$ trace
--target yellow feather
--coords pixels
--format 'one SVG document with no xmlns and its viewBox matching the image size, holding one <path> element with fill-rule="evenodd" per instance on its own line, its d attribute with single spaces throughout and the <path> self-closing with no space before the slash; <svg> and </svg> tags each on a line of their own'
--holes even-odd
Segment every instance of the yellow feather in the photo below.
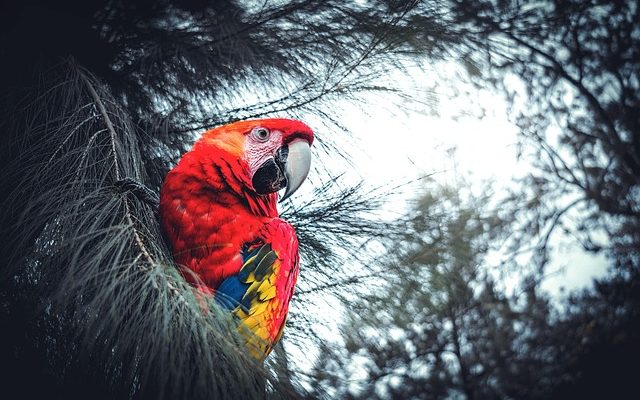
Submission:
<svg viewBox="0 0 640 400">
<path fill-rule="evenodd" d="M 267 309 L 268 303 L 264 302 L 257 301 L 252 304 L 250 309 L 249 312 L 252 316 L 256 316 L 262 314 Z"/>
<path fill-rule="evenodd" d="M 244 318 L 243 317 L 242 322 L 252 331 L 254 331 L 256 327 L 258 327 L 263 322 L 261 318 L 256 318 L 253 316 L 248 316 Z"/>
<path fill-rule="evenodd" d="M 261 339 L 266 342 L 269 338 L 269 333 L 267 328 L 265 327 L 261 327 L 255 331 L 255 334 Z"/>
<path fill-rule="evenodd" d="M 259 293 L 259 299 L 263 301 L 269 300 L 276 297 L 276 287 L 274 286 L 267 287 L 267 289 L 263 290 L 262 289 L 263 285 L 264 287 L 264 282 L 263 284 L 260 288 Z"/>
<path fill-rule="evenodd" d="M 262 293 L 266 291 L 271 287 L 273 286 L 270 279 L 266 279 L 262 281 L 258 290 L 259 293 Z"/>
<path fill-rule="evenodd" d="M 253 272 L 250 272 L 246 279 L 245 283 L 252 283 L 256 281 L 256 280 L 255 276 Z"/>
<path fill-rule="evenodd" d="M 262 281 L 254 281 L 249 287 L 245 295 L 259 291 L 259 289 L 262 283 Z"/>
</svg>

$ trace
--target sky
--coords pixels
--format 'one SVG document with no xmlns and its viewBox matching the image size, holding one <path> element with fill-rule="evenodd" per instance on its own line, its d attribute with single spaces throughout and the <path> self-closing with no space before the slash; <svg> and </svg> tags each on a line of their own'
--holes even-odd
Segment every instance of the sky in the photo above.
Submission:
<svg viewBox="0 0 640 400">
<path fill-rule="evenodd" d="M 518 160 L 516 147 L 518 128 L 509 121 L 506 102 L 496 93 L 466 88 L 456 92 L 464 95 L 452 96 L 448 85 L 461 84 L 455 78 L 440 87 L 431 85 L 434 91 L 427 102 L 419 104 L 398 104 L 375 96 L 363 104 L 355 104 L 349 100 L 337 104 L 337 113 L 351 133 L 335 139 L 336 144 L 348 150 L 348 163 L 330 160 L 333 176 L 340 175 L 350 183 L 365 182 L 368 187 L 394 187 L 427 175 L 441 184 L 467 183 L 473 192 L 479 193 L 489 181 L 497 194 L 512 186 L 515 178 L 525 175 L 531 169 L 526 160 Z M 555 235 L 551 241 L 551 258 L 541 287 L 559 302 L 572 291 L 592 286 L 593 278 L 606 275 L 606 261 L 602 255 L 596 256 L 583 252 L 575 242 L 565 236 Z M 391 197 L 381 212 L 384 217 L 392 218 L 399 213 L 410 211 L 411 201 L 418 193 L 420 181 L 413 185 L 408 185 L 403 193 Z M 321 314 L 330 315 L 328 325 L 316 328 L 321 337 L 335 338 L 335 330 L 340 328 L 340 320 L 334 311 L 342 306 L 328 298 L 327 303 L 316 305 L 324 310 Z M 285 345 L 302 371 L 311 369 L 313 358 L 299 348 Z M 318 184 L 311 172 L 309 184 L 302 185 L 300 197 L 310 196 L 314 186 Z M 518 277 L 508 273 L 504 282 L 506 291 L 515 290 Z M 501 256 L 494 254 L 495 258 L 487 261 L 491 265 L 495 261 L 497 275 Z M 403 85 L 414 84 L 417 77 L 413 77 Z M 327 162 L 328 157 L 322 157 L 323 163 Z M 294 300 L 292 310 L 298 306 Z"/>
<path fill-rule="evenodd" d="M 477 194 L 489 181 L 497 194 L 512 186 L 514 179 L 526 175 L 530 168 L 526 159 L 518 160 L 516 145 L 518 128 L 509 121 L 506 102 L 498 94 L 466 86 L 456 92 L 464 95 L 452 96 L 449 85 L 464 85 L 459 81 L 452 80 L 432 89 L 434 93 L 426 107 L 420 105 L 384 103 L 384 99 L 374 98 L 364 107 L 346 102 L 341 109 L 346 125 L 354 135 L 343 144 L 349 148 L 349 159 L 352 166 L 338 164 L 336 174 L 343 173 L 354 182 L 361 179 L 371 186 L 394 186 L 429 174 L 438 183 L 451 184 L 464 180 Z M 606 272 L 605 256 L 585 253 L 573 240 L 558 233 L 552 240 L 552 256 L 542 288 L 554 296 L 565 296 L 570 290 L 588 287 L 595 277 L 603 276 Z M 399 210 L 409 210 L 411 200 L 415 195 L 415 186 L 409 186 L 404 196 L 392 198 L 386 210 L 391 217 Z M 410 82 L 415 85 L 416 76 Z"/>
</svg>

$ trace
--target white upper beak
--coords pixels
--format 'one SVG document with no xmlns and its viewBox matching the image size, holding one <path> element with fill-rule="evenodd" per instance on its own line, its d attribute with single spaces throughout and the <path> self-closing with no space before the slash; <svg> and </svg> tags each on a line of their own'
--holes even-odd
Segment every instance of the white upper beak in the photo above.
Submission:
<svg viewBox="0 0 640 400">
<path fill-rule="evenodd" d="M 311 155 L 309 143 L 303 139 L 295 139 L 288 144 L 288 153 L 285 170 L 285 175 L 287 179 L 287 185 L 285 191 L 280 200 L 282 202 L 288 198 L 299 188 L 306 178 L 310 169 L 311 159 Z"/>
</svg>

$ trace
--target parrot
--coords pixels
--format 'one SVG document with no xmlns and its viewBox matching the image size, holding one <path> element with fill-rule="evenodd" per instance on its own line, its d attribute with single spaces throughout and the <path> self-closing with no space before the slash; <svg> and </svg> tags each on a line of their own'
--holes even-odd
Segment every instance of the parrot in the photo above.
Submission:
<svg viewBox="0 0 640 400">
<path fill-rule="evenodd" d="M 174 168 L 169 171 L 161 187 L 159 209 L 161 224 L 172 250 L 173 256 L 185 280 L 195 287 L 199 295 L 212 297 L 223 308 L 230 312 L 238 323 L 238 328 L 245 340 L 249 354 L 255 359 L 264 361 L 282 335 L 299 271 L 298 241 L 293 226 L 279 217 L 277 203 L 289 198 L 302 184 L 309 172 L 311 163 L 311 147 L 315 133 L 304 123 L 294 119 L 272 118 L 238 121 L 206 131 L 182 157 Z M 285 190 L 279 200 L 278 193 Z"/>
</svg>

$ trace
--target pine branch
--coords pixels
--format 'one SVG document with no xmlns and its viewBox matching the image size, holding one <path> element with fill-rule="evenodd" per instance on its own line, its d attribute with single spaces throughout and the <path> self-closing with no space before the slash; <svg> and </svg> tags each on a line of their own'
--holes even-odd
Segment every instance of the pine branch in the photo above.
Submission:
<svg viewBox="0 0 640 400">
<path fill-rule="evenodd" d="M 151 207 L 117 191 L 112 185 L 120 178 L 129 176 L 144 180 L 136 140 L 126 116 L 100 84 L 85 71 L 68 64 L 61 67 L 68 81 L 15 117 L 23 123 L 33 117 L 37 120 L 26 139 L 28 145 L 15 154 L 7 175 L 20 178 L 2 206 L 20 212 L 3 216 L 3 237 L 12 237 L 8 268 L 4 268 L 0 294 L 6 306 L 1 316 L 4 324 L 19 340 L 2 344 L 30 356 L 17 359 L 13 356 L 2 361 L 13 365 L 18 386 L 22 369 L 35 365 L 46 374 L 58 375 L 56 386 L 62 395 L 102 394 L 106 397 L 210 398 L 215 393 L 230 398 L 260 398 L 264 396 L 260 382 L 267 379 L 274 395 L 278 395 L 279 383 L 269 372 L 259 367 L 243 352 L 242 342 L 228 313 L 211 303 L 203 313 L 203 301 L 179 274 L 161 237 L 157 220 Z M 56 390 L 50 386 L 32 390 Z M 76 107 L 88 102 L 94 107 Z"/>
</svg>

